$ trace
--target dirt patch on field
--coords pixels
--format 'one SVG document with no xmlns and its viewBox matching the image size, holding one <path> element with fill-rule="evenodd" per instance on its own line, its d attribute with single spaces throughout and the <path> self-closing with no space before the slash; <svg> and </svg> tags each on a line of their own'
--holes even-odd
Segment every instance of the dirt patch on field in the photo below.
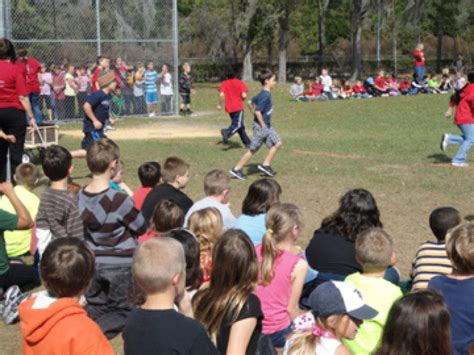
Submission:
<svg viewBox="0 0 474 355">
<path fill-rule="evenodd" d="M 314 156 L 318 156 L 334 158 L 342 159 L 359 160 L 364 160 L 368 158 L 363 156 L 352 154 L 341 154 L 329 152 L 308 151 L 304 150 L 293 150 L 294 153 L 298 155 Z"/>
<path fill-rule="evenodd" d="M 135 127 L 120 127 L 120 124 L 117 125 L 117 129 L 106 133 L 108 137 L 114 140 L 136 140 L 159 139 L 193 138 L 213 137 L 220 136 L 219 129 L 204 125 L 192 124 L 181 124 L 173 122 L 158 122 L 152 124 Z M 76 137 L 82 137 L 83 133 L 82 130 L 66 130 L 61 132 L 61 134 Z"/>
</svg>

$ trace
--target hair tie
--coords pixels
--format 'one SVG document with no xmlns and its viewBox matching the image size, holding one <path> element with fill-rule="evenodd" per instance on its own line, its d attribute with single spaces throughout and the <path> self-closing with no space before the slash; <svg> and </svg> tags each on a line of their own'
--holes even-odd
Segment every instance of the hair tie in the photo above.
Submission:
<svg viewBox="0 0 474 355">
<path fill-rule="evenodd" d="M 274 234 L 273 230 L 269 228 L 268 230 L 267 228 L 267 233 L 271 235 L 272 235 Z"/>
<path fill-rule="evenodd" d="M 335 339 L 336 337 L 330 332 L 318 325 L 314 325 L 312 329 L 312 334 L 320 338 L 323 337 L 329 339 Z"/>
</svg>

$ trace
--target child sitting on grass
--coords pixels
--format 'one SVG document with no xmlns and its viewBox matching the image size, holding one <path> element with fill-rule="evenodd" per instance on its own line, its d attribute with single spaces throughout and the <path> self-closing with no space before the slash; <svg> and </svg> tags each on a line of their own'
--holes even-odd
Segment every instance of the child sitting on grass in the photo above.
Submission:
<svg viewBox="0 0 474 355">
<path fill-rule="evenodd" d="M 163 182 L 156 186 L 149 192 L 143 203 L 141 210 L 147 222 L 149 222 L 153 214 L 156 207 L 161 200 L 167 199 L 176 202 L 181 208 L 184 214 L 186 214 L 193 204 L 193 201 L 182 191 L 186 186 L 189 181 L 190 177 L 189 178 L 190 165 L 183 160 L 177 157 L 168 157 L 165 162 L 161 170 Z"/>
<path fill-rule="evenodd" d="M 77 196 L 68 191 L 68 180 L 73 171 L 72 160 L 71 153 L 63 147 L 54 145 L 47 148 L 42 152 L 41 157 L 42 165 L 44 173 L 50 180 L 50 186 L 45 189 L 41 195 L 40 202 L 36 219 L 36 237 L 38 241 L 37 245 L 39 256 L 43 253 L 50 241 L 59 238 L 70 237 L 84 239 L 84 228 L 78 207 L 78 203 Z"/>
<path fill-rule="evenodd" d="M 179 242 L 167 237 L 149 239 L 137 248 L 134 254 L 132 267 L 135 284 L 139 291 L 145 295 L 145 301 L 140 307 L 133 310 L 128 318 L 123 334 L 124 344 L 124 350 L 126 355 L 170 354 L 174 353 L 179 354 L 213 355 L 218 353 L 209 338 L 203 326 L 196 321 L 177 312 L 175 307 L 185 296 L 186 264 L 183 248 Z"/>
<path fill-rule="evenodd" d="M 454 228 L 462 222 L 461 213 L 452 207 L 440 207 L 432 211 L 429 218 L 429 222 L 432 232 L 436 238 L 436 241 L 427 241 L 421 244 L 416 251 L 415 258 L 412 265 L 411 276 L 413 283 L 412 290 L 426 288 L 429 282 L 434 276 L 441 275 L 446 275 L 450 274 L 452 270 L 451 263 L 447 255 L 446 246 L 446 238 L 450 230 Z"/>
<path fill-rule="evenodd" d="M 28 354 L 91 354 L 95 355 L 110 354 L 115 354 L 113 349 L 95 322 L 90 319 L 79 303 L 79 299 L 85 292 L 89 286 L 94 273 L 94 256 L 81 239 L 61 238 L 51 242 L 44 252 L 40 267 L 42 280 L 46 291 L 42 291 L 20 304 L 19 308 L 23 353 Z"/>
<path fill-rule="evenodd" d="M 151 238 L 158 237 L 162 236 L 165 233 L 175 228 L 182 227 L 184 219 L 184 215 L 182 209 L 174 202 L 170 200 L 161 200 L 155 210 L 150 226 L 149 230 L 143 235 L 138 238 L 138 242 L 141 243 Z"/>
<path fill-rule="evenodd" d="M 287 340 L 285 347 L 284 355 L 304 355 L 308 354 L 327 355 L 347 355 L 352 354 L 341 342 L 345 339 L 355 339 L 358 329 L 364 320 L 372 319 L 377 315 L 377 311 L 365 303 L 360 294 L 354 287 L 347 283 L 339 281 L 329 281 L 322 284 L 311 293 L 309 300 L 311 311 L 300 316 L 293 321 L 295 331 Z"/>
<path fill-rule="evenodd" d="M 137 244 L 136 237 L 146 232 L 146 224 L 142 215 L 134 206 L 133 200 L 126 194 L 108 187 L 112 175 L 120 158 L 119 148 L 113 141 L 105 138 L 92 142 L 87 151 L 87 165 L 92 175 L 92 181 L 79 192 L 79 208 L 84 225 L 85 233 L 88 247 L 93 251 L 96 257 L 96 271 L 86 295 L 88 315 L 98 323 L 107 338 L 111 339 L 122 331 L 128 314 L 131 308 L 128 297 L 132 289 L 131 268 L 132 256 Z"/>
<path fill-rule="evenodd" d="M 138 168 L 138 176 L 142 186 L 136 189 L 133 193 L 133 198 L 135 202 L 135 207 L 140 210 L 146 197 L 151 190 L 160 183 L 161 179 L 161 167 L 159 163 L 151 161 L 143 164 Z"/>
<path fill-rule="evenodd" d="M 474 342 L 474 309 L 472 306 L 472 302 L 474 294 L 474 225 L 470 224 L 464 224 L 455 228 L 448 237 L 446 246 L 448 257 L 451 261 L 452 265 L 452 273 L 449 275 L 441 275 L 433 278 L 428 282 L 428 287 L 438 290 L 443 296 L 451 315 L 451 335 L 452 345 L 455 355 L 463 355 L 468 353 L 469 345 Z"/>
<path fill-rule="evenodd" d="M 399 287 L 384 279 L 385 270 L 394 263 L 395 256 L 393 248 L 393 242 L 389 235 L 380 228 L 372 228 L 361 233 L 357 238 L 355 244 L 356 254 L 356 258 L 362 267 L 364 273 L 355 273 L 346 277 L 345 282 L 349 283 L 360 292 L 365 303 L 376 310 L 378 314 L 375 318 L 366 321 L 360 326 L 355 338 L 351 340 L 345 340 L 344 345 L 355 354 L 372 354 L 377 347 L 382 334 L 383 328 L 390 309 L 393 303 L 403 295 Z"/>
<path fill-rule="evenodd" d="M 304 85 L 300 76 L 296 76 L 294 79 L 294 84 L 290 87 L 289 92 L 291 96 L 292 100 L 296 101 L 300 100 L 301 97 L 304 96 Z"/>
<path fill-rule="evenodd" d="M 273 207 L 269 210 L 266 219 L 267 232 L 263 238 L 262 244 L 255 247 L 260 270 L 259 281 L 256 291 L 261 303 L 264 316 L 262 333 L 270 336 L 273 346 L 277 348 L 284 348 L 286 336 L 292 332 L 291 321 L 304 312 L 299 307 L 299 301 L 308 268 L 308 264 L 301 255 L 301 250 L 297 247 L 296 242 L 302 229 L 302 216 L 300 210 L 293 204 L 281 204 Z"/>
<path fill-rule="evenodd" d="M 34 164 L 25 163 L 17 166 L 14 176 L 14 179 L 17 184 L 14 188 L 16 194 L 20 201 L 24 204 L 33 220 L 35 221 L 40 202 L 39 198 L 32 191 L 38 181 L 39 175 L 39 170 Z M 23 256 L 29 252 L 31 244 L 32 233 L 32 229 L 29 229 L 21 231 L 6 231 L 4 235 L 7 253 L 10 258 Z M 15 214 L 15 209 L 7 197 L 3 196 L 0 202 L 0 209 Z"/>
<path fill-rule="evenodd" d="M 115 169 L 114 170 L 112 177 L 109 183 L 109 185 L 112 189 L 123 192 L 130 196 L 131 197 L 133 197 L 133 192 L 129 187 L 123 180 L 124 171 L 125 167 L 123 160 L 119 160 Z"/>
</svg>

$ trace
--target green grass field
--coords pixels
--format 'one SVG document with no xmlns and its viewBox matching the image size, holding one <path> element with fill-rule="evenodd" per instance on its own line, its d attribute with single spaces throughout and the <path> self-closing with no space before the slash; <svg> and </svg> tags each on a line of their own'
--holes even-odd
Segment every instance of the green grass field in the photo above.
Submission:
<svg viewBox="0 0 474 355">
<path fill-rule="evenodd" d="M 394 239 L 400 268 L 406 278 L 417 244 L 431 237 L 428 225 L 428 216 L 433 208 L 443 205 L 452 205 L 459 209 L 466 219 L 474 218 L 471 208 L 473 168 L 453 168 L 448 164 L 456 148 L 450 147 L 447 157 L 439 149 L 439 139 L 443 132 L 457 132 L 457 128 L 442 116 L 448 104 L 448 95 L 438 95 L 324 102 L 295 103 L 289 101 L 286 85 L 278 85 L 274 92 L 274 106 L 273 125 L 282 137 L 284 146 L 274 161 L 273 167 L 278 173 L 275 178 L 283 187 L 282 201 L 295 203 L 302 209 L 305 219 L 305 227 L 299 243 L 304 247 L 322 219 L 337 207 L 339 197 L 349 189 L 362 187 L 372 191 L 378 203 L 384 227 Z M 133 189 L 139 185 L 135 169 L 143 162 L 150 160 L 164 161 L 168 155 L 179 155 L 192 165 L 192 178 L 185 191 L 195 200 L 202 198 L 203 176 L 212 169 L 229 170 L 244 152 L 236 135 L 232 140 L 232 144 L 225 146 L 220 143 L 219 129 L 229 124 L 228 115 L 215 110 L 217 99 L 215 85 L 197 86 L 193 110 L 202 114 L 189 118 L 125 119 L 116 124 L 119 130 L 141 127 L 145 129 L 150 122 L 177 122 L 181 124 L 216 129 L 216 138 L 184 138 L 157 140 L 130 139 L 118 142 L 126 165 L 125 180 Z M 246 169 L 250 178 L 246 181 L 233 180 L 231 206 L 237 216 L 243 198 L 250 183 L 261 176 L 256 167 L 266 153 L 264 147 Z M 6 327 L 0 325 L 1 354 L 20 354 L 19 325 Z M 62 136 L 59 142 L 70 149 L 78 149 L 80 139 Z M 75 163 L 75 177 L 85 176 L 87 172 L 84 160 Z M 79 125 L 62 125 L 61 130 L 79 129 Z M 121 353 L 121 338 L 116 338 L 113 343 Z M 246 124 L 251 132 L 251 117 L 247 113 Z M 258 85 L 251 85 L 251 95 L 257 93 Z M 82 184 L 88 183 L 86 178 L 76 180 Z"/>
</svg>

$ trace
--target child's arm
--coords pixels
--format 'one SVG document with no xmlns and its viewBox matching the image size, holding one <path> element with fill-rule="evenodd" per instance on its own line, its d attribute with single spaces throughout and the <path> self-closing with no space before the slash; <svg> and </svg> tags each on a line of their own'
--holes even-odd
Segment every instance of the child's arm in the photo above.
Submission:
<svg viewBox="0 0 474 355">
<path fill-rule="evenodd" d="M 252 115 L 253 114 L 255 113 L 255 109 L 252 101 L 250 99 L 248 102 L 248 107 Z"/>
<path fill-rule="evenodd" d="M 263 115 L 262 115 L 261 111 L 256 110 L 255 109 L 254 114 L 257 119 L 259 123 L 262 128 L 266 128 L 266 126 L 263 119 Z"/>
<path fill-rule="evenodd" d="M 123 203 L 124 205 L 119 210 L 124 212 L 119 218 L 122 223 L 130 230 L 138 236 L 146 233 L 147 229 L 147 224 L 143 215 L 139 210 L 135 208 L 133 199 L 127 196 Z"/>
<path fill-rule="evenodd" d="M 287 307 L 288 314 L 290 315 L 291 319 L 293 319 L 306 312 L 299 308 L 299 302 L 301 295 L 304 283 L 305 278 L 308 270 L 308 265 L 306 261 L 302 259 L 296 264 L 292 273 L 292 281 L 291 292 L 288 306 Z"/>
<path fill-rule="evenodd" d="M 7 197 L 14 209 L 18 219 L 16 226 L 16 230 L 24 230 L 33 228 L 34 223 L 28 211 L 24 205 L 19 199 L 13 189 L 13 186 L 9 183 L 5 182 L 0 184 L 0 193 L 2 193 Z"/>
<path fill-rule="evenodd" d="M 228 343 L 226 351 L 226 354 L 244 355 L 245 354 L 252 335 L 255 328 L 257 324 L 257 318 L 253 317 L 251 318 L 247 318 L 236 322 L 231 326 Z"/>
<path fill-rule="evenodd" d="M 220 110 L 221 110 L 225 103 L 225 94 L 223 92 L 219 92 L 218 102 L 217 109 Z"/>
<path fill-rule="evenodd" d="M 92 107 L 90 103 L 86 102 L 83 106 L 84 111 L 86 115 L 87 119 L 89 119 L 92 123 L 95 129 L 98 130 L 102 129 L 103 127 L 102 123 L 99 121 L 93 112 L 93 111 Z"/>
<path fill-rule="evenodd" d="M 124 191 L 131 197 L 133 197 L 133 192 L 130 188 L 126 183 L 122 181 L 118 184 L 120 188 Z"/>
</svg>

